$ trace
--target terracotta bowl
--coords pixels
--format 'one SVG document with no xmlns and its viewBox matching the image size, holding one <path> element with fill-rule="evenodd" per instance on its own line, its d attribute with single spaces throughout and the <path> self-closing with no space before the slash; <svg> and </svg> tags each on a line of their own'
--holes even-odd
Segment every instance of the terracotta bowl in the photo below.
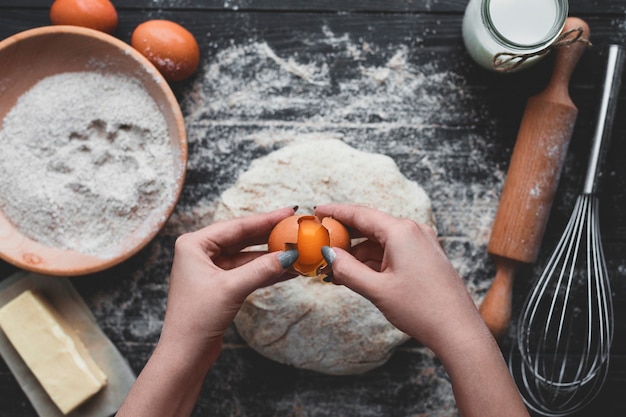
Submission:
<svg viewBox="0 0 626 417">
<path fill-rule="evenodd" d="M 59 248 L 45 246 L 23 235 L 18 226 L 11 224 L 0 210 L 0 258 L 23 269 L 48 275 L 65 276 L 83 275 L 103 270 L 128 259 L 154 238 L 170 216 L 180 195 L 185 175 L 187 160 L 187 140 L 183 117 L 177 101 L 169 86 L 152 64 L 128 44 L 102 32 L 73 26 L 48 26 L 25 31 L 0 41 L 0 128 L 4 118 L 22 94 L 43 78 L 63 72 L 76 71 L 97 71 L 103 73 L 110 72 L 125 75 L 139 80 L 145 89 L 153 98 L 160 109 L 167 125 L 175 160 L 175 172 L 171 173 L 177 180 L 174 200 L 160 208 L 158 212 L 151 213 L 137 230 L 129 230 L 117 255 L 113 257 L 100 257 Z"/>
</svg>

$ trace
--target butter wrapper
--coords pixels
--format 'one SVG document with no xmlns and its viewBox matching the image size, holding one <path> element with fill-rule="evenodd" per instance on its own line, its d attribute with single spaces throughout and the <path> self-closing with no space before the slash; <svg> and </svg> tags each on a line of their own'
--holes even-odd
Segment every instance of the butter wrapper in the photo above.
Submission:
<svg viewBox="0 0 626 417">
<path fill-rule="evenodd" d="M 0 308 L 26 290 L 35 290 L 41 292 L 70 325 L 75 329 L 94 360 L 107 376 L 108 384 L 91 399 L 67 415 L 71 417 L 109 417 L 117 412 L 135 381 L 136 377 L 126 360 L 99 327 L 89 308 L 67 278 L 57 277 L 49 277 L 31 273 L 19 272 L 0 283 Z M 41 386 L 33 374 L 1 330 L 0 331 L 0 353 L 37 412 L 42 417 L 65 417 Z"/>
</svg>

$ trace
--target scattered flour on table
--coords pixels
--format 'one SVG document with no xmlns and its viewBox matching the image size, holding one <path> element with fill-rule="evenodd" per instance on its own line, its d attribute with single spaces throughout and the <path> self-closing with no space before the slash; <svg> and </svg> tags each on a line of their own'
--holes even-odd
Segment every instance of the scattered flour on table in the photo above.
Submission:
<svg viewBox="0 0 626 417">
<path fill-rule="evenodd" d="M 115 256 L 130 233 L 140 228 L 155 209 L 170 205 L 175 193 L 177 169 L 165 121 L 153 99 L 137 81 L 120 75 L 106 75 L 95 72 L 73 72 L 46 77 L 23 94 L 5 118 L 0 133 L 0 208 L 10 222 L 25 235 L 44 245 L 69 249 L 104 258 Z M 148 234 L 150 230 L 140 232 Z"/>
<path fill-rule="evenodd" d="M 387 155 L 393 159 L 401 173 L 421 186 L 430 197 L 442 245 L 477 303 L 493 277 L 486 252 L 486 246 L 504 175 L 502 167 L 495 166 L 502 156 L 494 157 L 496 127 L 483 93 L 475 94 L 457 69 L 437 66 L 428 47 L 421 48 L 420 41 L 406 40 L 407 44 L 375 43 L 347 34 L 337 34 L 323 26 L 320 32 L 308 33 L 297 39 L 276 39 L 276 44 L 250 39 L 247 43 L 218 44 L 182 103 L 187 123 L 189 143 L 188 181 L 174 216 L 168 224 L 166 232 L 175 235 L 205 226 L 218 217 L 219 198 L 262 158 L 289 145 L 338 139 L 358 150 Z M 426 392 L 416 414 L 433 416 L 456 415 L 454 397 L 449 383 L 438 370 L 426 383 L 417 376 L 409 379 Z M 442 367 L 426 358 L 421 366 L 425 373 Z M 288 397 L 276 405 L 293 411 L 293 397 Z M 407 389 L 404 384 L 389 389 Z M 427 357 L 424 348 L 415 347 Z M 250 191 L 263 192 L 257 187 Z"/>
<path fill-rule="evenodd" d="M 188 190 L 168 228 L 174 234 L 199 228 L 211 222 L 216 200 L 247 168 L 253 160 L 290 143 L 337 138 L 360 150 L 384 154 L 394 159 L 403 173 L 424 188 L 432 200 L 442 243 L 455 267 L 465 279 L 474 299 L 478 302 L 492 279 L 486 246 L 506 171 L 492 161 L 496 141 L 494 121 L 484 100 L 467 87 L 465 78 L 450 68 L 438 68 L 430 59 L 430 55 L 414 45 L 377 45 L 352 38 L 347 34 L 336 34 L 324 26 L 321 34 L 303 38 L 303 46 L 281 51 L 264 42 L 255 41 L 223 47 L 209 59 L 196 83 L 181 103 L 185 111 L 190 145 L 188 169 L 197 182 L 186 186 Z"/>
<path fill-rule="evenodd" d="M 266 42 L 234 46 L 220 51 L 205 69 L 205 78 L 195 97 L 199 102 L 193 103 L 194 96 L 185 103 L 193 119 L 211 120 L 220 123 L 237 121 L 273 121 L 279 124 L 302 123 L 319 128 L 356 127 L 396 128 L 400 126 L 425 127 L 429 124 L 454 123 L 457 112 L 461 111 L 465 118 L 481 117 L 480 110 L 467 105 L 468 98 L 462 90 L 464 80 L 453 72 L 436 70 L 430 63 L 416 69 L 409 61 L 410 49 L 402 45 L 392 51 L 374 52 L 369 45 L 328 45 L 330 52 L 319 51 L 320 60 L 300 62 L 296 54 L 286 57 L 279 56 Z M 338 68 L 346 60 L 352 60 L 354 65 Z M 450 90 L 443 97 L 440 92 Z M 381 62 L 370 63 L 374 58 Z"/>
</svg>

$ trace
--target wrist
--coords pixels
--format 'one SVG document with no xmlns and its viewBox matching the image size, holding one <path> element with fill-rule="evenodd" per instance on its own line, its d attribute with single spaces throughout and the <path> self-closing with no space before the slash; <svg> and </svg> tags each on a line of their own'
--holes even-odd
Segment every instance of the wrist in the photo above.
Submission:
<svg viewBox="0 0 626 417">
<path fill-rule="evenodd" d="M 174 337 L 169 337 L 164 333 L 160 339 L 152 356 L 158 359 L 162 359 L 172 367 L 172 372 L 179 372 L 185 374 L 197 373 L 204 377 L 218 357 L 221 351 L 222 345 L 222 337 L 211 340 L 203 341 L 203 343 L 192 343 L 189 339 L 185 339 Z"/>
<path fill-rule="evenodd" d="M 455 320 L 450 322 L 446 325 L 437 326 L 438 335 L 430 339 L 435 341 L 430 347 L 437 356 L 444 360 L 444 358 L 453 358 L 459 356 L 463 357 L 466 353 L 476 351 L 482 351 L 487 348 L 491 349 L 495 347 L 499 351 L 497 344 L 489 330 L 482 320 L 478 312 L 467 314 L 463 320 Z"/>
<path fill-rule="evenodd" d="M 162 416 L 177 416 L 190 415 L 198 398 L 203 382 L 221 347 L 221 339 L 212 345 L 211 352 L 190 349 L 188 344 L 171 339 L 162 336 L 152 354 L 120 409 L 117 415 L 122 416 L 151 416 L 156 414 Z"/>
<path fill-rule="evenodd" d="M 446 368 L 452 368 L 461 363 L 465 365 L 469 362 L 475 363 L 479 363 L 484 359 L 494 358 L 494 356 L 503 357 L 498 345 L 489 330 L 482 321 L 473 325 L 469 325 L 455 330 L 445 338 L 437 345 L 432 348 L 433 351 L 441 361 Z"/>
</svg>

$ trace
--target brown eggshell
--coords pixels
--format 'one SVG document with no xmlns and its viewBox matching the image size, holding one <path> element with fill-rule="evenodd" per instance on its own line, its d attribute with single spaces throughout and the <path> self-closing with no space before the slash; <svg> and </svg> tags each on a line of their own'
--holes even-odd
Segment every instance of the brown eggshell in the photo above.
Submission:
<svg viewBox="0 0 626 417">
<path fill-rule="evenodd" d="M 288 250 L 290 249 L 289 245 L 295 246 L 297 244 L 299 223 L 298 220 L 304 215 L 294 215 L 284 219 L 277 224 L 271 232 L 268 239 L 268 250 L 271 252 Z M 314 216 L 307 216 L 312 218 Z"/>
<path fill-rule="evenodd" d="M 329 217 L 322 218 L 322 225 L 329 231 L 330 241 L 330 246 L 334 247 L 338 247 L 346 250 L 350 249 L 351 245 L 351 241 L 350 236 L 348 231 L 342 223 L 333 218 Z"/>
<path fill-rule="evenodd" d="M 168 81 L 181 81 L 194 73 L 198 66 L 200 58 L 200 52 L 196 39 L 189 31 L 177 23 L 166 20 L 149 20 L 137 26 L 131 37 L 131 45 L 151 61 Z"/>
<path fill-rule="evenodd" d="M 108 0 L 55 0 L 50 9 L 50 19 L 53 25 L 70 25 L 90 28 L 111 34 L 116 30 L 118 23 L 118 16 L 114 5 Z"/>
</svg>

